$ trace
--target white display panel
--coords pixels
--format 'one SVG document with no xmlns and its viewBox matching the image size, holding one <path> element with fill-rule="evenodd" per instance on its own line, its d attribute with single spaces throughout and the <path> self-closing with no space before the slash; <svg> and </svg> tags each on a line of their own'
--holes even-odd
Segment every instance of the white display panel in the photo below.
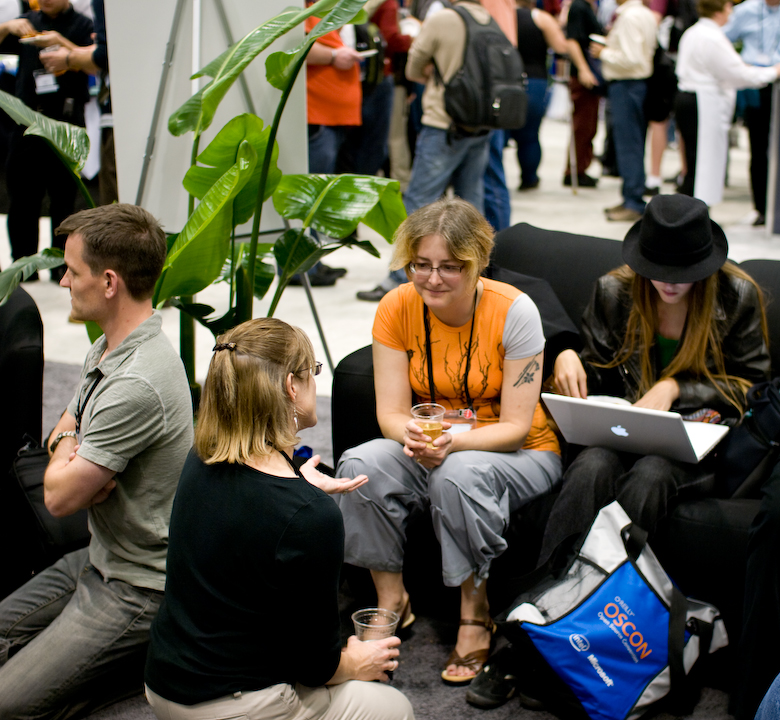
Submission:
<svg viewBox="0 0 780 720">
<path fill-rule="evenodd" d="M 135 202 L 171 27 L 177 4 L 175 0 L 105 0 L 119 195 L 122 202 Z M 181 17 L 154 147 L 141 204 L 159 219 L 167 232 L 178 232 L 186 220 L 188 198 L 181 181 L 190 163 L 193 134 L 173 137 L 167 127 L 169 116 L 195 92 L 190 76 L 220 54 L 228 47 L 214 0 L 187 0 Z M 302 71 L 289 98 L 277 139 L 280 147 L 280 167 L 284 173 L 306 173 L 308 164 L 306 133 L 305 78 Z M 265 79 L 265 59 L 271 52 L 290 49 L 303 40 L 304 32 L 302 24 L 287 34 L 254 60 L 244 73 L 256 111 L 266 124 L 270 124 L 280 95 Z M 237 40 L 290 5 L 303 4 L 301 0 L 222 0 L 233 37 Z M 223 100 L 211 126 L 200 139 L 200 150 L 204 149 L 217 132 L 233 117 L 248 110 L 238 80 Z M 281 229 L 282 223 L 269 200 L 264 207 L 262 230 Z M 193 68 L 193 25 L 200 28 L 200 59 Z M 209 78 L 199 80 L 204 86 Z"/>
</svg>

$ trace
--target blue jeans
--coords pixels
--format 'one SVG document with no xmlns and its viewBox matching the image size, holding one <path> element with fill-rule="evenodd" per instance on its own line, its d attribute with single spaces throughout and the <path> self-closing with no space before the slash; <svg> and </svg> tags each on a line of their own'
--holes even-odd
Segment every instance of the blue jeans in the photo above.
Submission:
<svg viewBox="0 0 780 720">
<path fill-rule="evenodd" d="M 394 92 L 394 81 L 392 76 L 387 76 L 370 94 L 364 95 L 362 103 L 362 125 L 348 130 L 346 141 L 340 150 L 345 161 L 344 166 L 339 162 L 339 171 L 365 175 L 376 175 L 384 165 L 388 155 L 388 139 Z"/>
<path fill-rule="evenodd" d="M 151 622 L 156 615 L 163 597 L 163 592 L 134 587 L 117 579 L 106 582 L 88 562 L 88 549 L 83 549 L 67 555 L 32 579 L 0 603 L 0 717 L 19 720 L 61 717 L 66 709 L 89 707 L 95 699 L 96 689 L 113 680 L 112 671 L 136 655 L 145 656 Z"/>
<path fill-rule="evenodd" d="M 509 135 L 516 141 L 518 162 L 520 167 L 522 184 L 532 185 L 538 182 L 538 170 L 542 156 L 542 150 L 539 139 L 539 129 L 549 103 L 549 93 L 547 80 L 540 78 L 529 78 L 527 82 L 528 106 L 525 125 L 519 129 L 509 131 Z"/>
<path fill-rule="evenodd" d="M 497 232 L 510 226 L 510 200 L 506 182 L 503 164 L 503 151 L 506 144 L 506 130 L 498 129 L 490 131 L 489 152 L 489 157 L 484 176 L 484 215 Z"/>
<path fill-rule="evenodd" d="M 647 90 L 646 80 L 618 80 L 608 84 L 608 96 L 612 111 L 612 126 L 618 169 L 623 182 L 622 194 L 625 207 L 643 213 L 646 204 L 643 198 L 645 183 L 644 156 L 646 139 L 647 122 L 644 110 L 644 102 Z"/>
<path fill-rule="evenodd" d="M 336 172 L 336 162 L 339 151 L 347 136 L 348 127 L 342 126 L 308 125 L 309 172 L 316 174 L 332 174 Z"/>
<path fill-rule="evenodd" d="M 489 135 L 448 140 L 448 131 L 424 125 L 418 137 L 410 182 L 404 197 L 404 203 L 408 214 L 439 199 L 451 183 L 456 195 L 474 205 L 480 212 L 484 212 L 484 176 L 488 161 Z"/>
</svg>

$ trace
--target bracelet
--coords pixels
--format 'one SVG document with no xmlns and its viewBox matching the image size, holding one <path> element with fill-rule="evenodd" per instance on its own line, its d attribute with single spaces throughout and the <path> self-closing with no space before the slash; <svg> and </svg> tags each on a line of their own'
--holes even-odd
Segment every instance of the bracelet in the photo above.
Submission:
<svg viewBox="0 0 780 720">
<path fill-rule="evenodd" d="M 65 437 L 72 437 L 76 440 L 78 437 L 76 431 L 72 430 L 60 432 L 53 441 L 50 446 L 50 452 L 53 454 L 61 441 Z"/>
<path fill-rule="evenodd" d="M 73 51 L 69 51 L 66 57 L 66 66 L 68 70 L 71 70 L 70 59 L 72 52 Z"/>
<path fill-rule="evenodd" d="M 334 64 L 337 54 L 337 50 L 332 48 L 331 53 L 331 59 L 329 64 L 332 65 Z"/>
</svg>

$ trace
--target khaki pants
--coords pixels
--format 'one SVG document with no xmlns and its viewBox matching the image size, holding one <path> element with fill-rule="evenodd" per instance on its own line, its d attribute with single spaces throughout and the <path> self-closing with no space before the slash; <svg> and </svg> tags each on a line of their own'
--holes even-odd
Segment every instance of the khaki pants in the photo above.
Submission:
<svg viewBox="0 0 780 720">
<path fill-rule="evenodd" d="M 372 682 L 350 681 L 339 685 L 311 688 L 298 684 L 294 687 L 288 684 L 280 684 L 258 691 L 239 693 L 190 706 L 178 704 L 164 699 L 146 687 L 146 696 L 158 720 L 308 720 L 415 720 L 410 703 L 402 693 L 387 685 Z"/>
</svg>

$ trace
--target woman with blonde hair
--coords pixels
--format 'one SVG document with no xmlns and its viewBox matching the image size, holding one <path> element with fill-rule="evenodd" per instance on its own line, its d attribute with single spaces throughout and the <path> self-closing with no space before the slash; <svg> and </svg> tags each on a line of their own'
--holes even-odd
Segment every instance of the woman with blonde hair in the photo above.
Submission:
<svg viewBox="0 0 780 720">
<path fill-rule="evenodd" d="M 341 648 L 337 589 L 343 555 L 343 525 L 338 508 L 327 493 L 349 493 L 366 482 L 366 477 L 331 479 L 316 471 L 317 456 L 299 468 L 291 459 L 298 431 L 316 424 L 316 375 L 322 369 L 304 332 L 279 320 L 267 318 L 246 322 L 219 337 L 204 386 L 193 450 L 186 462 L 174 502 L 170 528 L 165 599 L 152 627 L 145 676 L 147 697 L 157 717 L 166 720 L 249 718 L 322 718 L 332 720 L 355 716 L 367 720 L 412 720 L 413 714 L 407 699 L 392 687 L 368 681 L 388 679 L 386 673 L 397 668 L 398 637 L 363 644 L 353 637 Z"/>
<path fill-rule="evenodd" d="M 555 361 L 554 378 L 558 391 L 567 396 L 610 395 L 626 398 L 636 406 L 679 413 L 690 419 L 738 418 L 745 408 L 745 391 L 753 384 L 769 379 L 770 363 L 762 293 L 753 279 L 726 259 L 728 246 L 724 231 L 710 218 L 704 202 L 684 195 L 659 195 L 651 200 L 642 219 L 633 226 L 624 240 L 623 255 L 626 265 L 600 278 L 581 324 L 585 348 L 579 355 L 572 350 L 563 351 Z M 639 526 L 651 533 L 679 498 L 705 496 L 714 490 L 713 457 L 694 465 L 654 455 L 642 457 L 591 446 L 580 453 L 565 473 L 561 491 L 547 523 L 540 560 L 545 561 L 562 541 L 586 530 L 599 509 L 616 498 Z"/>
<path fill-rule="evenodd" d="M 487 659 L 492 630 L 485 583 L 492 560 L 507 548 L 503 535 L 510 513 L 532 498 L 551 491 L 559 481 L 561 470 L 558 446 L 539 405 L 544 339 L 538 310 L 529 297 L 509 285 L 482 278 L 493 244 L 493 229 L 473 206 L 461 199 L 443 199 L 413 212 L 396 232 L 392 269 L 404 268 L 410 281 L 387 294 L 380 303 L 372 331 L 377 417 L 384 437 L 344 452 L 339 465 L 339 474 L 367 473 L 372 482 L 339 499 L 346 531 L 346 562 L 370 569 L 380 605 L 400 612 L 404 627 L 414 620 L 402 575 L 408 516 L 429 511 L 441 546 L 444 584 L 461 589 L 461 618 L 456 645 L 441 675 L 447 683 L 467 684 Z M 445 406 L 451 418 L 477 416 L 473 430 L 469 424 L 444 422 L 442 436 L 432 439 L 409 415 L 414 403 L 431 401 Z"/>
</svg>

